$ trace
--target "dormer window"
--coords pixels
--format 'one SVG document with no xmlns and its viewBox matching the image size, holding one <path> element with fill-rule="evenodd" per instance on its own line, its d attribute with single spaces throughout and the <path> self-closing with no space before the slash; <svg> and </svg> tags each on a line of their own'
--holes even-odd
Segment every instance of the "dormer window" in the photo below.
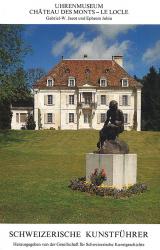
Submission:
<svg viewBox="0 0 160 250">
<path fill-rule="evenodd" d="M 110 72 L 110 68 L 106 68 L 104 71 L 104 73 L 106 73 Z"/>
<path fill-rule="evenodd" d="M 52 87 L 54 84 L 54 80 L 52 78 L 48 78 L 47 81 L 47 85 L 48 87 Z"/>
<path fill-rule="evenodd" d="M 122 79 L 122 87 L 128 87 L 128 79 Z"/>
<path fill-rule="evenodd" d="M 90 69 L 86 68 L 85 70 L 85 74 L 90 74 Z"/>
<path fill-rule="evenodd" d="M 70 69 L 68 68 L 67 68 L 64 70 L 66 71 L 64 72 L 69 74 L 70 73 Z"/>
<path fill-rule="evenodd" d="M 68 82 L 68 86 L 70 87 L 74 87 L 75 85 L 75 78 L 73 77 L 69 77 Z"/>
<path fill-rule="evenodd" d="M 107 85 L 107 80 L 105 78 L 101 78 L 100 81 L 100 87 L 106 87 Z"/>
</svg>

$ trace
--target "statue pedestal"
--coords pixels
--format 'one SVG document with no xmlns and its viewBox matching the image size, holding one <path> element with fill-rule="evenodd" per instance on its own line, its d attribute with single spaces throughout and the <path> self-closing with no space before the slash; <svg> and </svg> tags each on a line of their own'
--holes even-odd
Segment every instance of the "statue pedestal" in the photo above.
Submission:
<svg viewBox="0 0 160 250">
<path fill-rule="evenodd" d="M 94 171 L 97 167 L 100 171 L 102 168 L 106 172 L 107 180 L 103 182 L 103 184 L 108 186 L 112 186 L 118 189 L 122 189 L 123 186 L 127 186 L 131 185 L 136 184 L 137 172 L 137 154 L 103 154 L 90 153 L 86 154 L 86 181 L 90 181 L 90 177 L 93 172 L 94 174 Z"/>
</svg>

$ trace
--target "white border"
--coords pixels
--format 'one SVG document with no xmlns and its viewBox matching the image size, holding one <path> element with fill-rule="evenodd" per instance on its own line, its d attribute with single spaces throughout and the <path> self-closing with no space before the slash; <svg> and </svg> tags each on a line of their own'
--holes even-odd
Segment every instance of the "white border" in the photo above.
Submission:
<svg viewBox="0 0 160 250">
<path fill-rule="evenodd" d="M 149 225 L 145 224 L 141 225 L 131 224 L 109 224 L 92 224 L 53 224 L 55 225 L 47 224 L 39 224 L 35 225 L 19 224 L 18 225 L 12 224 L 1 224 L 0 227 L 1 235 L 0 250 L 25 249 L 65 249 L 67 246 L 67 249 L 106 249 L 110 250 L 117 249 L 132 249 L 159 250 L 160 248 L 159 236 L 160 226 L 155 224 Z M 67 237 L 51 237 L 51 232 L 56 232 L 57 236 L 59 232 L 66 232 Z M 18 244 L 34 244 L 32 243 L 39 244 L 39 246 L 18 246 Z M 32 233 L 35 232 L 35 237 L 27 237 L 25 231 Z M 117 244 L 135 244 L 135 246 L 115 246 L 115 242 Z M 99 232 L 106 232 L 106 237 L 99 236 Z M 108 246 L 93 246 L 93 244 L 108 244 Z M 44 237 L 38 237 L 38 232 Z M 75 231 L 75 237 L 68 235 L 72 235 Z M 59 246 L 59 244 L 65 244 L 65 246 Z M 140 244 L 143 246 L 136 246 L 136 244 Z M 78 246 L 71 246 L 72 243 Z M 49 236 L 47 238 L 47 231 Z M 25 236 L 23 237 L 23 231 Z M 46 246 L 42 245 L 46 243 Z M 21 235 L 22 237 L 17 237 Z"/>
<path fill-rule="evenodd" d="M 77 24 L 160 24 L 159 4 L 159 0 L 145 1 L 147 0 L 133 0 L 135 1 L 127 0 L 112 0 L 108 1 L 102 0 L 67 0 L 44 0 L 13 0 L 15 1 L 7 0 L 1 1 L 0 10 L 0 24 L 8 24 L 12 23 L 17 24 L 72 24 L 70 23 Z M 75 17 L 75 15 L 71 14 L 62 15 L 60 14 L 50 15 L 48 16 L 57 17 L 66 16 L 65 20 L 62 19 L 58 20 L 46 20 L 46 14 L 29 14 L 30 10 L 37 10 L 42 9 L 40 10 L 48 9 L 50 10 L 55 9 L 55 5 L 60 3 L 67 4 L 103 4 L 103 10 L 128 10 L 128 14 L 100 15 L 102 14 L 90 15 L 88 14 L 89 17 L 106 16 L 112 17 L 112 20 L 68 20 L 68 16 Z M 86 16 L 84 15 L 76 15 L 79 17 Z"/>
</svg>

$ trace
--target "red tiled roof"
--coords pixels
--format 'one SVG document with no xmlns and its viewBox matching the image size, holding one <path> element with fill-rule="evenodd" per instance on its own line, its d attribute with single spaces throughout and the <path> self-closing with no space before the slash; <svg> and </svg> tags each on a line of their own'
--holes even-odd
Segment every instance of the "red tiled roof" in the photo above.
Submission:
<svg viewBox="0 0 160 250">
<path fill-rule="evenodd" d="M 123 78 L 127 78 L 129 83 L 129 87 L 141 87 L 141 84 L 139 83 L 133 78 L 120 66 L 113 60 L 89 60 L 85 59 L 81 60 L 66 59 L 68 60 L 63 59 L 51 70 L 49 71 L 47 75 L 39 80 L 34 86 L 34 88 L 52 88 L 59 87 L 59 88 L 68 86 L 68 78 L 71 77 L 75 77 L 76 81 L 76 85 L 77 87 L 81 87 L 85 84 L 89 84 L 99 88 L 99 84 L 100 78 L 106 78 L 107 80 L 107 88 L 110 87 L 121 87 L 121 81 Z M 46 86 L 47 80 L 48 77 L 52 77 L 54 80 L 54 86 L 52 87 L 48 87 Z"/>
</svg>

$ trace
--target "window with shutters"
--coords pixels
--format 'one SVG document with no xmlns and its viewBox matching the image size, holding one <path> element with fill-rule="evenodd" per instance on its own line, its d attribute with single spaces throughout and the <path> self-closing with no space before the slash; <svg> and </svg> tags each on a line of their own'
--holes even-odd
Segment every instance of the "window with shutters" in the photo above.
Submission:
<svg viewBox="0 0 160 250">
<path fill-rule="evenodd" d="M 20 121 L 21 123 L 25 123 L 27 119 L 27 114 L 25 113 L 20 113 Z"/>
<path fill-rule="evenodd" d="M 47 85 L 48 87 L 52 87 L 54 83 L 53 79 L 52 78 L 48 78 L 47 81 Z"/>
<path fill-rule="evenodd" d="M 107 80 L 105 78 L 101 78 L 100 81 L 100 87 L 106 87 L 107 85 Z"/>
<path fill-rule="evenodd" d="M 16 123 L 19 123 L 19 113 L 16 113 Z"/>
<path fill-rule="evenodd" d="M 84 113 L 84 123 L 86 124 L 87 122 L 87 124 L 91 122 L 91 114 L 89 113 Z"/>
<path fill-rule="evenodd" d="M 69 95 L 69 104 L 72 105 L 74 104 L 74 95 Z"/>
<path fill-rule="evenodd" d="M 106 105 L 106 95 L 101 95 L 101 105 Z"/>
<path fill-rule="evenodd" d="M 128 87 L 128 79 L 122 79 L 122 87 Z"/>
<path fill-rule="evenodd" d="M 53 96 L 52 95 L 48 95 L 48 105 L 52 105 L 53 103 Z"/>
<path fill-rule="evenodd" d="M 74 87 L 75 85 L 75 78 L 73 77 L 69 77 L 68 82 L 68 86 L 70 87 Z"/>
<path fill-rule="evenodd" d="M 74 113 L 69 113 L 69 123 L 74 123 Z"/>
<path fill-rule="evenodd" d="M 97 95 L 97 105 L 100 106 L 101 104 L 101 97 L 98 93 Z"/>
<path fill-rule="evenodd" d="M 104 123 L 105 122 L 106 114 L 105 113 L 101 113 L 100 120 L 101 123 Z"/>
<path fill-rule="evenodd" d="M 128 114 L 126 113 L 124 113 L 124 124 L 127 124 L 128 122 Z"/>
<path fill-rule="evenodd" d="M 51 113 L 47 113 L 47 123 L 53 123 L 53 114 Z"/>
<path fill-rule="evenodd" d="M 128 104 L 128 95 L 122 95 L 122 104 L 123 106 L 127 106 Z"/>
<path fill-rule="evenodd" d="M 99 112 L 97 115 L 97 123 L 100 124 L 101 122 L 101 114 Z"/>
</svg>

